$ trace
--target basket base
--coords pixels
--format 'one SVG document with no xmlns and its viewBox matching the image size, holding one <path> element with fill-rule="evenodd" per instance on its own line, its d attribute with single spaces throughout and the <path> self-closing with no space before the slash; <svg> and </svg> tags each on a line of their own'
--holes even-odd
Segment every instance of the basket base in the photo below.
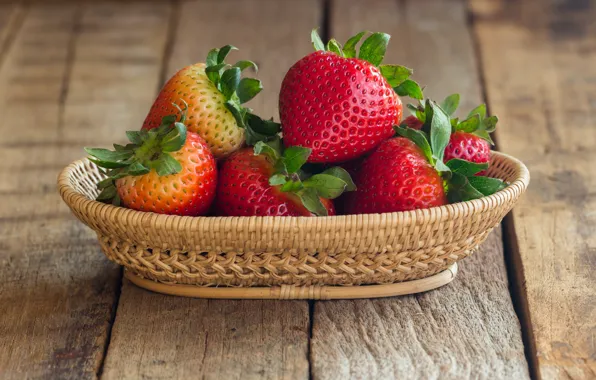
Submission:
<svg viewBox="0 0 596 380">
<path fill-rule="evenodd" d="M 199 298 L 222 299 L 307 299 L 320 300 L 343 299 L 377 298 L 420 293 L 438 288 L 451 282 L 456 276 L 458 269 L 456 262 L 447 269 L 434 275 L 421 279 L 391 284 L 348 286 L 303 286 L 285 285 L 270 287 L 203 287 L 191 285 L 171 284 L 166 284 L 153 281 L 140 277 L 126 270 L 125 277 L 137 286 L 151 291 L 170 295 Z"/>
</svg>

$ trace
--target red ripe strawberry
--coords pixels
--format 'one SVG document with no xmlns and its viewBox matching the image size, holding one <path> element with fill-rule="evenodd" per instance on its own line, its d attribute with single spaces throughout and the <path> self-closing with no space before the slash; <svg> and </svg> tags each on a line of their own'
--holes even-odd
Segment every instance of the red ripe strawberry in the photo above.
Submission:
<svg viewBox="0 0 596 380">
<path fill-rule="evenodd" d="M 184 124 L 186 112 L 182 112 L 179 123 L 174 115 L 165 116 L 160 127 L 147 131 L 130 131 L 126 133 L 132 143 L 125 146 L 114 144 L 115 151 L 95 148 L 86 148 L 92 162 L 105 169 L 106 178 L 98 183 L 98 187 L 101 191 L 97 200 L 124 206 L 135 210 L 148 211 L 164 214 L 189 215 L 203 215 L 207 213 L 215 197 L 217 176 L 215 160 L 206 142 L 198 135 L 187 131 Z"/>
<path fill-rule="evenodd" d="M 384 55 L 389 36 L 381 33 L 374 33 L 364 41 L 356 58 L 356 45 L 363 36 L 364 32 L 350 39 L 343 48 L 334 40 L 330 40 L 326 49 L 317 34 L 313 30 L 313 42 L 318 51 L 304 57 L 291 67 L 283 80 L 280 92 L 279 105 L 284 142 L 288 146 L 302 146 L 312 149 L 312 154 L 309 158 L 309 162 L 322 163 L 337 163 L 353 159 L 373 149 L 394 133 L 392 127 L 400 122 L 402 114 L 402 103 L 398 95 L 422 96 L 418 85 L 407 78 L 412 71 L 402 66 L 379 65 Z"/>
<path fill-rule="evenodd" d="M 280 186 L 270 186 L 269 179 L 274 173 L 274 166 L 265 155 L 255 155 L 252 148 L 245 148 L 235 153 L 224 162 L 220 169 L 219 176 L 219 184 L 216 202 L 216 209 L 219 215 L 234 216 L 313 216 L 312 212 L 307 209 L 296 194 L 289 192 L 282 192 Z M 335 210 L 331 200 L 320 198 L 329 215 L 335 215 Z"/>
<path fill-rule="evenodd" d="M 504 185 L 501 180 L 474 175 L 488 167 L 488 163 L 476 163 L 456 158 L 443 162 L 446 157 L 445 149 L 449 143 L 453 124 L 447 112 L 454 107 L 441 106 L 428 99 L 416 110 L 425 120 L 422 131 L 410 128 L 403 124 L 395 130 L 401 136 L 384 142 L 363 162 L 356 177 L 357 192 L 348 195 L 345 210 L 349 213 L 376 213 L 402 211 L 440 206 L 448 202 L 457 202 L 480 198 L 500 190 Z M 477 115 L 474 119 L 478 123 Z"/>
<path fill-rule="evenodd" d="M 182 169 L 179 173 L 160 176 L 155 169 L 146 174 L 138 176 L 127 176 L 116 180 L 117 191 L 122 203 L 126 207 L 141 211 L 149 211 L 164 214 L 187 215 L 203 215 L 207 214 L 215 197 L 217 176 L 215 160 L 206 143 L 199 135 L 188 132 L 184 146 L 179 150 L 171 154 L 174 159 L 181 163 Z"/>
<path fill-rule="evenodd" d="M 445 150 L 445 155 L 444 160 L 447 162 L 452 159 L 456 158 L 477 163 L 490 163 L 490 144 L 484 139 L 474 134 L 460 131 L 457 131 L 451 135 L 449 142 Z M 481 171 L 476 175 L 484 175 L 485 171 Z"/>
<path fill-rule="evenodd" d="M 279 124 L 262 120 L 241 105 L 250 100 L 262 90 L 261 81 L 251 78 L 241 78 L 241 70 L 251 67 L 258 69 L 252 61 L 240 61 L 232 66 L 225 63 L 225 58 L 231 50 L 236 48 L 229 44 L 219 49 L 214 49 L 209 52 L 205 63 L 198 63 L 181 69 L 165 84 L 147 115 L 142 128 L 148 130 L 159 127 L 162 117 L 176 113 L 176 107 L 182 107 L 183 103 L 188 105 L 187 127 L 189 131 L 199 134 L 208 144 L 216 159 L 228 157 L 232 152 L 241 148 L 246 140 L 251 145 L 267 136 L 275 135 L 279 130 Z"/>
<path fill-rule="evenodd" d="M 351 214 L 379 213 L 411 210 L 438 206 L 446 204 L 447 200 L 443 185 L 443 180 L 437 171 L 426 159 L 422 151 L 415 143 L 404 137 L 398 137 L 384 141 L 363 163 L 359 174 L 355 180 L 357 191 L 348 195 L 346 211 Z"/>
<path fill-rule="evenodd" d="M 465 120 L 461 121 L 457 118 L 451 118 L 450 121 L 452 131 L 449 142 L 444 151 L 444 156 L 443 161 L 446 163 L 453 159 L 460 159 L 475 163 L 490 163 L 490 144 L 493 144 L 489 134 L 495 130 L 498 119 L 496 116 L 487 116 L 486 108 L 484 104 L 475 108 L 470 112 Z M 424 131 L 429 132 L 430 124 L 424 122 L 426 115 L 427 109 L 421 105 L 417 107 L 409 105 L 416 112 L 417 116 L 411 115 L 401 123 L 401 126 Z M 451 94 L 441 104 L 441 109 L 447 116 L 451 117 L 455 112 L 459 104 L 459 94 Z M 483 176 L 486 171 L 481 171 L 476 175 Z"/>
</svg>

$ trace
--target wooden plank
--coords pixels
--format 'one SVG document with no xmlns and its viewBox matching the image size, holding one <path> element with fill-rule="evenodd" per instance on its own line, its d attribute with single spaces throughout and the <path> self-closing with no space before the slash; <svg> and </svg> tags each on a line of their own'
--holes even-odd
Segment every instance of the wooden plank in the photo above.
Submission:
<svg viewBox="0 0 596 380">
<path fill-rule="evenodd" d="M 476 379 L 481 378 L 521 379 L 529 377 L 520 328 L 509 294 L 500 231 L 493 232 L 477 253 L 461 262 L 459 276 L 448 286 L 423 294 L 396 298 L 315 303 L 311 348 L 312 370 L 314 379 L 368 378 L 372 379 L 385 378 L 415 379 L 422 378 Z M 481 101 L 481 93 L 470 35 L 466 25 L 466 7 L 461 1 L 369 1 L 364 4 L 357 0 L 332 3 L 331 34 L 343 40 L 361 30 L 386 31 L 393 36 L 385 62 L 405 64 L 415 69 L 415 79 L 428 86 L 427 95 L 439 99 L 452 92 L 460 92 L 463 98 L 463 108 L 468 109 Z"/>
<path fill-rule="evenodd" d="M 104 377 L 108 379 L 149 377 L 162 378 L 203 377 L 209 379 L 224 379 L 281 378 L 308 379 L 308 354 L 309 316 L 308 303 L 304 301 L 287 302 L 204 300 L 169 297 L 141 290 L 125 280 L 105 366 Z M 230 56 L 230 60 L 242 58 L 255 60 L 261 68 L 260 75 L 266 89 L 253 103 L 254 108 L 265 115 L 277 115 L 277 95 L 285 70 L 304 53 L 310 51 L 309 30 L 321 20 L 321 8 L 316 1 L 212 1 L 182 2 L 176 18 L 178 27 L 166 73 L 170 75 L 183 66 L 204 60 L 209 48 L 232 44 L 242 49 Z"/>
<path fill-rule="evenodd" d="M 0 133 L 2 137 L 2 157 L 8 165 L 0 171 L 0 285 L 0 375 L 3 379 L 40 378 L 94 378 L 101 369 L 119 287 L 121 271 L 101 254 L 94 234 L 71 216 L 55 190 L 55 178 L 60 167 L 84 154 L 79 143 L 69 145 L 66 141 L 71 135 L 90 143 L 100 140 L 103 123 L 118 123 L 119 131 L 130 125 L 140 125 L 144 115 L 133 111 L 137 101 L 147 106 L 152 100 L 145 87 L 156 88 L 164 42 L 157 37 L 167 32 L 169 4 L 107 4 L 101 5 L 62 4 L 58 7 L 32 3 L 0 70 Z M 117 65 L 88 59 L 89 51 L 101 42 L 101 35 L 110 33 L 117 36 L 144 35 L 143 47 L 113 46 L 104 50 L 116 54 L 129 55 L 151 53 L 156 58 L 151 70 L 144 64 Z M 104 97 L 97 95 L 98 77 L 106 73 L 117 78 L 119 93 Z M 86 123 L 82 123 L 73 116 L 85 110 Z M 131 104 L 131 109 L 110 107 L 118 102 Z M 136 19 L 131 25 L 126 22 L 127 16 Z M 142 78 L 134 73 L 146 74 Z"/>
<path fill-rule="evenodd" d="M 502 120 L 498 136 L 503 149 L 527 163 L 532 176 L 532 183 L 527 194 L 513 212 L 514 227 L 511 245 L 519 262 L 517 273 L 525 287 L 526 303 L 535 343 L 534 352 L 538 371 L 543 379 L 581 379 L 596 378 L 596 234 L 596 204 L 595 189 L 596 131 L 594 113 L 596 109 L 594 86 L 596 82 L 596 1 L 571 1 L 548 3 L 537 1 L 513 2 L 499 1 L 489 2 L 473 0 L 472 4 L 474 27 L 479 41 L 490 107 Z"/>
</svg>

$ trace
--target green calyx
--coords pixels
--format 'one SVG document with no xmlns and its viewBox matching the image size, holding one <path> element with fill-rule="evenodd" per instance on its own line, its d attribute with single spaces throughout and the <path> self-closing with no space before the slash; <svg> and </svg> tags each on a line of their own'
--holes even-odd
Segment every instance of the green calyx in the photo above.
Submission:
<svg viewBox="0 0 596 380">
<path fill-rule="evenodd" d="M 453 94 L 446 97 L 440 105 L 440 108 L 449 116 L 452 132 L 460 131 L 473 134 L 481 138 L 493 145 L 495 145 L 489 134 L 495 131 L 498 120 L 498 116 L 487 116 L 486 104 L 481 104 L 470 111 L 465 120 L 461 120 L 453 116 L 459 105 L 460 99 L 460 94 Z M 407 106 L 414 115 L 420 120 L 425 123 L 422 129 L 428 131 L 431 125 L 426 122 L 426 108 L 424 104 L 420 103 L 419 105 L 408 104 Z"/>
<path fill-rule="evenodd" d="M 382 64 L 390 38 L 389 34 L 376 32 L 369 35 L 362 43 L 358 51 L 357 45 L 368 32 L 363 31 L 348 39 L 348 41 L 342 46 L 337 40 L 333 39 L 324 44 L 315 28 L 311 33 L 311 41 L 316 51 L 327 51 L 332 52 L 344 58 L 356 58 L 364 60 L 378 67 L 380 71 L 397 94 L 401 96 L 407 96 L 419 100 L 423 99 L 423 93 L 419 84 L 409 78 L 414 71 L 404 66 L 387 64 L 387 65 Z"/>
<path fill-rule="evenodd" d="M 274 171 L 269 179 L 269 184 L 280 188 L 282 192 L 293 193 L 299 197 L 305 207 L 314 214 L 320 216 L 328 216 L 328 211 L 319 198 L 334 199 L 338 197 L 345 191 L 355 191 L 356 187 L 347 171 L 340 167 L 333 167 L 313 175 L 304 171 L 303 167 L 311 153 L 311 149 L 297 146 L 289 147 L 282 151 L 282 146 L 279 138 L 266 143 L 261 141 L 254 146 L 254 155 L 264 155 L 274 167 Z"/>
<path fill-rule="evenodd" d="M 130 142 L 125 146 L 114 144 L 114 150 L 99 148 L 84 148 L 89 155 L 88 159 L 98 165 L 107 178 L 96 184 L 101 193 L 97 196 L 98 201 L 120 205 L 120 199 L 116 190 L 115 181 L 126 176 L 137 176 L 146 174 L 153 170 L 160 176 L 179 173 L 182 169 L 181 165 L 170 153 L 180 150 L 185 143 L 187 131 L 185 124 L 187 107 L 185 102 L 185 109 L 180 109 L 175 103 L 174 105 L 180 112 L 180 121 L 176 115 L 169 115 L 164 117 L 160 126 L 151 130 L 131 131 L 125 132 Z"/>
<path fill-rule="evenodd" d="M 444 151 L 448 144 L 453 129 L 451 116 L 459 104 L 459 95 L 447 99 L 440 105 L 429 99 L 415 109 L 416 115 L 424 124 L 421 130 L 412 129 L 403 124 L 395 129 L 396 133 L 413 141 L 422 151 L 429 163 L 438 171 L 445 181 L 448 200 L 452 203 L 477 199 L 503 189 L 506 185 L 502 180 L 483 176 L 476 176 L 476 174 L 488 168 L 488 163 L 476 163 L 459 159 L 452 159 L 444 163 Z"/>
<path fill-rule="evenodd" d="M 225 105 L 228 110 L 232 113 L 239 127 L 245 129 L 246 140 L 247 144 L 252 145 L 259 141 L 267 141 L 274 138 L 280 131 L 280 124 L 269 120 L 264 120 L 253 114 L 251 109 L 242 105 L 249 101 L 262 91 L 263 87 L 261 83 L 258 79 L 250 78 L 242 78 L 242 73 L 246 68 L 251 68 L 257 71 L 258 67 L 254 62 L 246 60 L 242 60 L 232 65 L 226 63 L 225 59 L 231 50 L 237 50 L 235 46 L 227 45 L 220 48 L 212 49 L 207 55 L 205 72 L 209 79 L 224 96 L 226 100 Z"/>
</svg>

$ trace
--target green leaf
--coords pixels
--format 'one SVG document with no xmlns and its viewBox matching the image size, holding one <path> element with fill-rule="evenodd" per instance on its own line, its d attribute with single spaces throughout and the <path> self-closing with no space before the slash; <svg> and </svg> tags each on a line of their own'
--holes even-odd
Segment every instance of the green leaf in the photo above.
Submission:
<svg viewBox="0 0 596 380">
<path fill-rule="evenodd" d="M 129 165 L 127 162 L 120 162 L 106 161 L 100 160 L 96 158 L 90 157 L 86 158 L 92 162 L 96 165 L 103 168 L 110 169 L 123 168 Z"/>
<path fill-rule="evenodd" d="M 221 91 L 224 96 L 229 100 L 234 92 L 236 92 L 240 81 L 241 73 L 240 69 L 236 67 L 228 69 L 222 74 L 220 83 L 221 87 Z"/>
<path fill-rule="evenodd" d="M 428 100 L 432 113 L 432 119 L 430 125 L 430 143 L 434 157 L 442 161 L 444 156 L 444 151 L 449 141 L 451 133 L 451 126 L 449 118 L 441 108 L 433 101 Z"/>
<path fill-rule="evenodd" d="M 477 130 L 480 124 L 480 117 L 478 114 L 474 114 L 467 119 L 461 122 L 456 126 L 456 130 L 464 132 L 469 133 L 473 132 Z"/>
<path fill-rule="evenodd" d="M 269 179 L 269 185 L 273 186 L 282 185 L 286 183 L 286 176 L 285 176 L 281 174 L 273 174 Z"/>
<path fill-rule="evenodd" d="M 353 181 L 349 173 L 344 169 L 341 167 L 337 166 L 328 169 L 322 172 L 321 174 L 325 174 L 333 176 L 338 178 L 342 180 L 346 183 L 346 186 L 345 191 L 354 191 L 356 190 L 356 186 Z"/>
<path fill-rule="evenodd" d="M 246 124 L 250 126 L 254 131 L 260 134 L 268 136 L 274 136 L 281 131 L 281 124 L 273 121 L 274 120 L 264 120 L 260 118 L 260 117 L 256 115 L 251 113 L 247 113 Z"/>
<path fill-rule="evenodd" d="M 275 162 L 279 159 L 280 155 L 279 151 L 275 149 L 270 145 L 262 141 L 258 141 L 255 145 L 253 149 L 254 155 L 258 155 L 262 154 L 266 156 L 273 162 Z"/>
<path fill-rule="evenodd" d="M 215 49 L 211 49 L 208 54 L 206 60 L 206 66 L 208 67 L 217 65 L 218 63 L 217 59 L 218 55 L 220 49 L 214 48 Z"/>
<path fill-rule="evenodd" d="M 391 87 L 395 87 L 398 86 L 412 75 L 413 70 L 408 68 L 404 66 L 396 65 L 380 65 L 379 68 L 383 76 L 388 82 Z"/>
<path fill-rule="evenodd" d="M 328 41 L 327 46 L 327 51 L 333 52 L 342 57 L 344 56 L 341 46 L 335 39 L 332 39 Z"/>
<path fill-rule="evenodd" d="M 289 174 L 296 173 L 306 162 L 312 151 L 311 149 L 298 146 L 292 146 L 287 148 L 286 148 L 283 154 L 283 161 L 286 167 Z"/>
<path fill-rule="evenodd" d="M 451 170 L 454 174 L 455 173 L 461 174 L 467 177 L 473 176 L 479 172 L 488 168 L 488 163 L 476 163 L 460 159 L 455 158 L 450 160 L 446 164 Z"/>
<path fill-rule="evenodd" d="M 114 179 L 109 177 L 97 183 L 97 188 L 100 189 L 104 189 L 110 186 L 114 186 Z"/>
<path fill-rule="evenodd" d="M 240 80 L 236 90 L 237 95 L 241 104 L 246 102 L 250 100 L 255 97 L 258 93 L 262 91 L 263 87 L 261 81 L 253 78 L 244 78 Z"/>
<path fill-rule="evenodd" d="M 316 51 L 325 51 L 325 46 L 320 37 L 317 31 L 317 27 L 311 31 L 311 39 L 313 46 Z"/>
<path fill-rule="evenodd" d="M 150 172 L 150 169 L 145 166 L 137 161 L 134 161 L 126 170 L 127 174 L 135 176 L 142 175 L 146 174 Z"/>
<path fill-rule="evenodd" d="M 423 99 L 423 94 L 421 89 L 418 83 L 409 79 L 407 79 L 396 87 L 394 87 L 394 91 L 401 96 L 408 96 L 414 99 L 421 100 Z"/>
<path fill-rule="evenodd" d="M 183 169 L 180 163 L 168 153 L 163 153 L 158 160 L 153 162 L 155 170 L 156 170 L 158 175 L 162 176 L 179 173 Z"/>
<path fill-rule="evenodd" d="M 356 57 L 356 46 L 358 43 L 367 32 L 366 31 L 362 31 L 356 35 L 348 39 L 348 40 L 343 47 L 343 52 L 345 57 L 348 58 L 352 58 Z"/>
<path fill-rule="evenodd" d="M 388 34 L 382 33 L 377 32 L 370 35 L 363 43 L 360 49 L 358 58 L 362 59 L 369 62 L 375 66 L 379 66 L 384 58 L 390 37 Z"/>
<path fill-rule="evenodd" d="M 96 200 L 98 201 L 105 202 L 110 201 L 117 195 L 117 191 L 115 186 L 111 186 L 104 188 L 97 197 Z"/>
<path fill-rule="evenodd" d="M 237 48 L 231 45 L 225 45 L 224 47 L 220 48 L 217 57 L 217 63 L 219 64 L 223 63 L 225 59 L 231 50 L 238 50 Z"/>
<path fill-rule="evenodd" d="M 486 196 L 490 195 L 500 190 L 504 189 L 507 185 L 502 180 L 495 178 L 491 178 L 483 176 L 476 176 L 468 178 L 469 183 L 477 190 Z"/>
<path fill-rule="evenodd" d="M 328 211 L 322 203 L 318 195 L 316 190 L 309 188 L 298 192 L 297 194 L 301 200 L 304 206 L 312 213 L 319 216 L 328 216 Z"/>
<path fill-rule="evenodd" d="M 235 119 L 239 127 L 244 128 L 246 128 L 244 118 L 246 111 L 245 109 L 244 109 L 234 101 L 228 100 L 225 104 L 226 108 L 231 112 Z"/>
<path fill-rule="evenodd" d="M 498 123 L 498 117 L 496 116 L 491 116 L 482 120 L 482 126 L 485 131 L 489 133 L 493 132 L 496 128 L 496 124 Z"/>
<path fill-rule="evenodd" d="M 415 114 L 418 110 L 419 112 L 419 107 L 413 104 L 409 103 L 407 104 L 406 105 L 406 106 L 411 112 Z"/>
<path fill-rule="evenodd" d="M 494 145 L 494 142 L 487 131 L 480 129 L 478 130 L 477 130 L 473 133 L 477 136 L 480 137 L 488 142 L 492 145 Z"/>
<path fill-rule="evenodd" d="M 282 185 L 280 189 L 283 192 L 290 192 L 295 193 L 303 189 L 304 188 L 303 183 L 299 180 L 289 180 Z"/>
<path fill-rule="evenodd" d="M 415 114 L 418 119 L 424 123 L 426 123 L 427 118 L 426 117 L 426 110 L 422 109 L 417 109 L 419 110 L 416 110 Z M 424 127 L 423 128 L 424 130 Z"/>
<path fill-rule="evenodd" d="M 458 202 L 465 201 L 482 198 L 483 194 L 474 188 L 469 182 L 467 177 L 459 173 L 453 173 L 453 174 L 448 186 L 449 187 L 447 196 L 450 203 L 454 203 Z"/>
<path fill-rule="evenodd" d="M 127 131 L 125 132 L 127 137 L 132 143 L 140 145 L 143 141 L 140 131 Z"/>
<path fill-rule="evenodd" d="M 479 115 L 480 119 L 482 119 L 486 117 L 486 106 L 485 104 L 481 104 L 470 111 L 469 115 L 468 113 L 468 118 L 476 114 Z"/>
<path fill-rule="evenodd" d="M 138 145 L 132 144 L 128 144 L 125 146 L 123 146 L 119 144 L 113 144 L 114 149 L 119 152 L 126 151 L 130 151 L 134 150 L 137 146 Z"/>
<path fill-rule="evenodd" d="M 220 73 L 226 66 L 226 64 L 219 64 L 215 65 L 206 67 L 205 72 L 209 79 L 216 87 L 219 85 L 220 79 Z"/>
<path fill-rule="evenodd" d="M 453 94 L 446 97 L 441 104 L 441 108 L 445 111 L 446 114 L 450 116 L 454 114 L 457 109 L 459 105 L 460 99 L 460 95 L 458 94 Z"/>
<path fill-rule="evenodd" d="M 245 123 L 245 137 L 247 145 L 253 145 L 260 141 L 270 141 L 276 138 L 281 128 L 281 125 L 271 120 L 264 120 L 257 116 L 251 113 L 247 113 Z"/>
<path fill-rule="evenodd" d="M 445 177 L 451 177 L 451 169 L 441 160 L 436 160 L 435 165 L 435 169 L 439 172 Z"/>
<path fill-rule="evenodd" d="M 394 127 L 395 130 L 399 135 L 407 138 L 414 142 L 423 152 L 429 163 L 433 164 L 434 162 L 433 156 L 432 152 L 431 147 L 424 133 L 420 131 L 411 128 L 403 127 Z"/>
<path fill-rule="evenodd" d="M 459 118 L 452 118 L 450 121 L 452 128 L 452 130 L 458 130 L 456 129 L 459 123 Z"/>
<path fill-rule="evenodd" d="M 255 73 L 258 72 L 258 68 L 256 64 L 252 61 L 248 60 L 243 60 L 236 62 L 233 66 L 233 67 L 237 67 L 242 71 L 250 67 L 251 67 L 254 69 Z"/>
<path fill-rule="evenodd" d="M 186 127 L 183 123 L 176 122 L 173 129 L 165 136 L 163 138 L 161 142 L 161 148 L 163 152 L 174 152 L 180 150 L 185 143 L 186 139 Z"/>
<path fill-rule="evenodd" d="M 97 159 L 102 161 L 111 162 L 116 162 L 120 161 L 125 160 L 133 156 L 134 152 L 130 150 L 122 151 L 112 151 L 107 149 L 99 148 L 89 148 L 85 147 L 84 149 L 88 154 Z"/>
<path fill-rule="evenodd" d="M 316 174 L 304 181 L 304 187 L 308 188 L 312 188 L 316 190 L 319 196 L 329 199 L 334 199 L 338 197 L 343 193 L 347 186 L 346 182 L 339 178 L 328 174 Z"/>
</svg>

